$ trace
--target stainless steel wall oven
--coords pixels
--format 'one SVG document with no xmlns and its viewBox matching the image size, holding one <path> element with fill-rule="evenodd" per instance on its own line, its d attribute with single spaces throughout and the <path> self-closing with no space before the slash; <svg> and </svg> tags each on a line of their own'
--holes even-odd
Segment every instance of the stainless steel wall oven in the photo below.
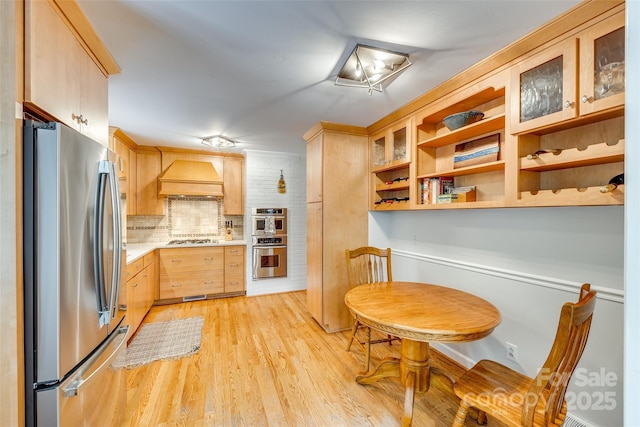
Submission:
<svg viewBox="0 0 640 427">
<path fill-rule="evenodd" d="M 286 208 L 257 208 L 253 210 L 252 220 L 253 226 L 252 236 L 253 250 L 253 279 L 261 279 L 287 276 L 287 238 L 286 234 L 287 226 Z"/>
</svg>

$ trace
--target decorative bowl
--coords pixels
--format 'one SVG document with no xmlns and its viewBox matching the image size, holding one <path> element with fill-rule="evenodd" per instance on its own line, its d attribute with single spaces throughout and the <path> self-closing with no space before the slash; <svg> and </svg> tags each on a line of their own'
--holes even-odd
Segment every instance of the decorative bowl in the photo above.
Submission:
<svg viewBox="0 0 640 427">
<path fill-rule="evenodd" d="M 444 118 L 443 122 L 449 130 L 455 130 L 481 120 L 484 117 L 484 113 L 477 111 L 468 111 L 450 115 Z"/>
</svg>

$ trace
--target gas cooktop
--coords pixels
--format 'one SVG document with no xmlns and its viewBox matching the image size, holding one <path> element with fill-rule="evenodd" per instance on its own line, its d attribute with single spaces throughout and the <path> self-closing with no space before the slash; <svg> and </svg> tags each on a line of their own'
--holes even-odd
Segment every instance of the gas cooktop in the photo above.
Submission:
<svg viewBox="0 0 640 427">
<path fill-rule="evenodd" d="M 175 246 L 196 245 L 215 244 L 219 242 L 217 240 L 207 239 L 185 239 L 181 240 L 173 240 L 168 242 L 166 246 Z"/>
</svg>

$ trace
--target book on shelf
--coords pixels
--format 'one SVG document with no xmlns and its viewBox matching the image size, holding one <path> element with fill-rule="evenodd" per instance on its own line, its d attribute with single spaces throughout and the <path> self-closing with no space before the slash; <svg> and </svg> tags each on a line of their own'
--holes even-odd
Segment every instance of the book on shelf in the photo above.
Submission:
<svg viewBox="0 0 640 427">
<path fill-rule="evenodd" d="M 439 201 L 438 196 L 451 193 L 454 188 L 454 181 L 453 177 L 443 176 L 444 177 L 424 178 L 423 177 L 421 185 L 422 189 L 421 196 L 421 200 L 422 204 L 437 204 Z"/>
</svg>

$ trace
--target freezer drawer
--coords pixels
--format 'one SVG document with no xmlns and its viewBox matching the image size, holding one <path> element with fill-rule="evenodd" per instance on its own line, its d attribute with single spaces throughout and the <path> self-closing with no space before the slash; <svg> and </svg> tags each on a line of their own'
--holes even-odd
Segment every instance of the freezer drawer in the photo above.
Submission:
<svg viewBox="0 0 640 427">
<path fill-rule="evenodd" d="M 111 337 L 97 349 L 95 353 L 68 378 L 57 387 L 37 392 L 37 426 L 120 426 L 122 422 L 126 404 L 126 374 L 124 368 L 114 368 L 113 363 L 121 352 L 125 349 L 129 326 L 126 325 L 114 332 Z"/>
</svg>

